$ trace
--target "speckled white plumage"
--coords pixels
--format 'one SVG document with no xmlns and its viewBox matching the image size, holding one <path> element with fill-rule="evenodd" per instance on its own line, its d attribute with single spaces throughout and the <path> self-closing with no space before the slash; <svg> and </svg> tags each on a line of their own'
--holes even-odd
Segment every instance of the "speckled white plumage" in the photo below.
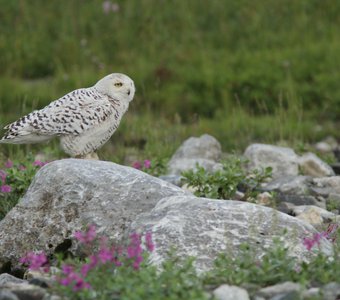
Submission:
<svg viewBox="0 0 340 300">
<path fill-rule="evenodd" d="M 6 126 L 7 131 L 4 136 L 0 141 L 0 143 L 7 143 L 18 144 L 35 143 L 47 141 L 57 136 L 60 137 L 61 145 L 62 149 L 68 154 L 73 157 L 89 157 L 98 149 L 107 142 L 118 127 L 122 117 L 129 107 L 129 102 L 133 99 L 135 91 L 134 83 L 128 76 L 118 73 L 113 73 L 98 81 L 93 87 L 80 89 L 73 91 L 53 102 L 44 108 L 33 112 Z"/>
</svg>

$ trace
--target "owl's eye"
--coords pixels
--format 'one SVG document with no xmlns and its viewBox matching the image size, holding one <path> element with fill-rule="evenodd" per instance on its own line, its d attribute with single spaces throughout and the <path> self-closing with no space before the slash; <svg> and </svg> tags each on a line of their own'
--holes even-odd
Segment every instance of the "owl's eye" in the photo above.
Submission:
<svg viewBox="0 0 340 300">
<path fill-rule="evenodd" d="M 113 86 L 120 87 L 124 84 L 121 82 L 117 82 L 113 84 L 115 85 Z"/>
</svg>

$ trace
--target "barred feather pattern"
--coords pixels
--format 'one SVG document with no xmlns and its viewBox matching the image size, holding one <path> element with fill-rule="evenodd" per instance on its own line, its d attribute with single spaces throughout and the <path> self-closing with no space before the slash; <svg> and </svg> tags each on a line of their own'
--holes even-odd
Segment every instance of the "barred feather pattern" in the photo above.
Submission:
<svg viewBox="0 0 340 300">
<path fill-rule="evenodd" d="M 130 102 L 134 95 L 135 90 L 133 82 L 130 78 L 122 74 L 115 73 L 107 76 L 100 80 L 94 87 L 79 89 L 71 92 L 59 99 L 51 103 L 43 109 L 34 111 L 13 123 L 6 126 L 7 131 L 0 143 L 12 143 L 17 144 L 42 142 L 47 141 L 57 136 L 60 137 L 62 149 L 71 156 L 84 156 L 95 151 L 105 144 L 118 127 L 122 117 L 127 110 Z M 118 82 L 123 85 L 118 87 L 113 86 Z"/>
</svg>

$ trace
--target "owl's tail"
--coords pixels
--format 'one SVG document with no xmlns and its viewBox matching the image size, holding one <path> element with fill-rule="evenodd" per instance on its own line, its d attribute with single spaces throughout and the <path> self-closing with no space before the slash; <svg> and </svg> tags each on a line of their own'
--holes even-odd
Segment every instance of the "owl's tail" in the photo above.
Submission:
<svg viewBox="0 0 340 300">
<path fill-rule="evenodd" d="M 0 139 L 0 143 L 9 144 L 30 144 L 44 142 L 49 140 L 53 138 L 53 136 L 41 135 L 35 133 L 22 131 L 14 132 L 9 131 Z"/>
</svg>

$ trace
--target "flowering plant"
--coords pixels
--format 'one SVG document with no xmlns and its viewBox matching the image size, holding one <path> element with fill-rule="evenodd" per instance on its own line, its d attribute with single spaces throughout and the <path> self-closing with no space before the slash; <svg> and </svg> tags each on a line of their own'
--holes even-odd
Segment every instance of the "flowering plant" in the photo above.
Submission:
<svg viewBox="0 0 340 300">
<path fill-rule="evenodd" d="M 39 160 L 30 159 L 24 163 L 13 162 L 9 158 L 5 163 L 2 169 L 0 169 L 0 221 L 12 207 L 16 205 L 21 196 L 26 192 L 31 182 L 37 171 L 47 163 Z"/>
</svg>

